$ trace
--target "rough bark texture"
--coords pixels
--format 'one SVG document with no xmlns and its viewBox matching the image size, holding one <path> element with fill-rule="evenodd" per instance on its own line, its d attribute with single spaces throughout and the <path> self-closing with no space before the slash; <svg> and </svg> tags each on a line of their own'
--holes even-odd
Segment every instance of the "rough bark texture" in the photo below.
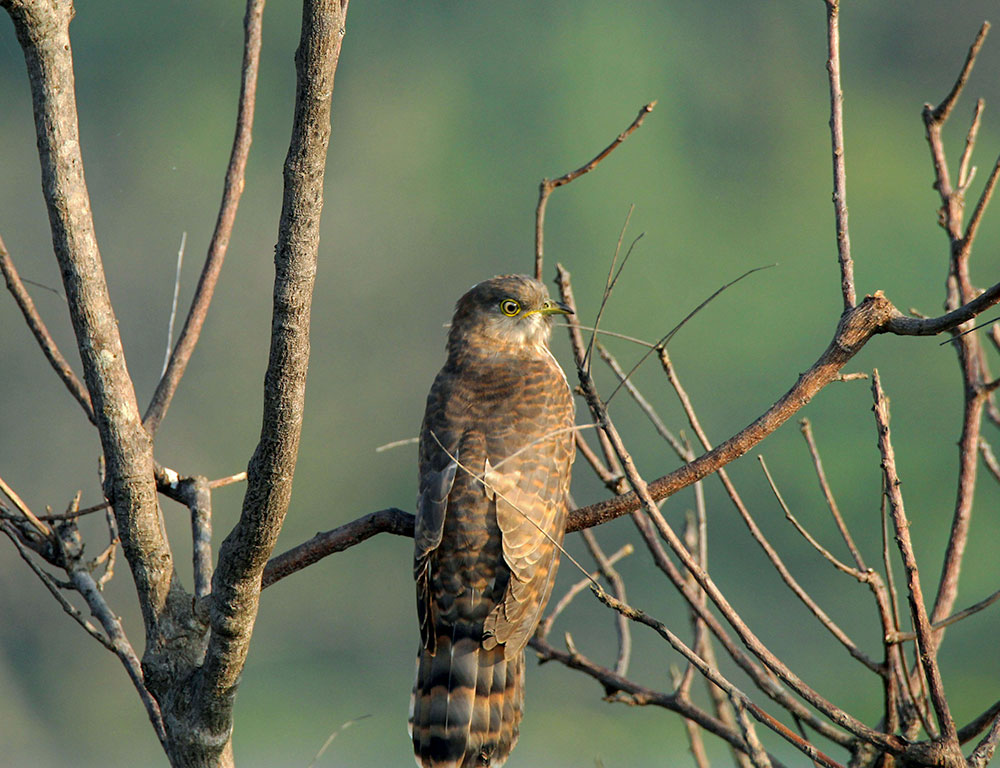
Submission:
<svg viewBox="0 0 1000 768">
<path fill-rule="evenodd" d="M 144 621 L 146 645 L 138 687 L 147 689 L 161 707 L 168 759 L 175 766 L 233 766 L 231 738 L 235 695 L 256 617 L 262 573 L 287 511 L 301 428 L 309 350 L 309 316 L 316 265 L 334 75 L 345 30 L 346 0 L 304 0 L 301 43 L 296 56 L 298 85 L 291 143 L 285 167 L 285 193 L 275 257 L 276 270 L 270 359 L 265 382 L 265 403 L 260 443 L 248 469 L 248 487 L 241 519 L 222 545 L 211 593 L 196 603 L 178 582 L 158 503 L 151 436 L 144 428 L 127 368 L 98 249 L 80 150 L 69 25 L 74 13 L 72 3 L 59 0 L 2 0 L 0 4 L 10 14 L 25 55 L 32 92 L 43 185 L 53 239 L 106 463 L 105 492 L 113 505 L 124 553 L 131 569 Z"/>
</svg>

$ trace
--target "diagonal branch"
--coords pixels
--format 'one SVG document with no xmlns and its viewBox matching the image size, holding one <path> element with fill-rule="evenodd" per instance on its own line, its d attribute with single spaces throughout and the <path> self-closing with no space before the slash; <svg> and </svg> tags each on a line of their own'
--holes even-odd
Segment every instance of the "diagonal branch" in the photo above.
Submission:
<svg viewBox="0 0 1000 768">
<path fill-rule="evenodd" d="M 539 185 L 539 196 L 536 208 L 535 237 L 535 276 L 538 281 L 542 279 L 544 235 L 544 219 L 548 199 L 554 189 L 569 183 L 592 170 L 631 135 L 643 122 L 647 114 L 653 110 L 657 103 L 655 100 L 642 107 L 633 122 L 594 158 L 584 165 L 555 179 L 544 178 Z"/>
<path fill-rule="evenodd" d="M 1 237 L 0 239 L 0 269 L 3 273 L 8 289 L 13 296 L 24 317 L 27 324 L 50 364 L 72 395 L 80 404 L 89 420 L 96 424 L 89 394 L 84 386 L 60 351 L 37 310 L 17 271 Z"/>
<path fill-rule="evenodd" d="M 244 48 L 236 130 L 225 178 L 223 197 L 205 263 L 183 328 L 145 414 L 143 421 L 150 434 L 154 434 L 165 415 L 196 345 L 210 305 L 228 247 L 240 198 L 245 185 L 244 174 L 251 143 L 257 78 L 260 57 L 264 0 L 248 0 L 244 22 Z"/>
<path fill-rule="evenodd" d="M 98 246 L 83 167 L 75 95 L 75 82 L 69 26 L 73 13 L 73 4 L 48 0 L 1 0 L 10 15 L 24 54 L 30 81 L 43 188 L 53 240 L 92 407 L 100 435 L 106 465 L 105 496 L 113 502 L 125 555 L 131 568 L 147 633 L 147 652 L 160 646 L 163 614 L 181 593 L 175 585 L 172 556 L 163 528 L 152 470 L 152 443 L 140 420 L 134 389 L 126 366 L 117 320 L 111 304 Z"/>
</svg>

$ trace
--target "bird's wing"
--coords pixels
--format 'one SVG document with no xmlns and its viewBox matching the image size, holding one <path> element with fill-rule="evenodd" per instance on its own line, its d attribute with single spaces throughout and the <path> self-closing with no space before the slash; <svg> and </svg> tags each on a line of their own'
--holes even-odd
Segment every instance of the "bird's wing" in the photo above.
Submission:
<svg viewBox="0 0 1000 768">
<path fill-rule="evenodd" d="M 496 518 L 502 534 L 503 558 L 510 572 L 506 595 L 486 619 L 484 647 L 488 649 L 504 643 L 506 658 L 511 658 L 523 649 L 535 628 L 553 585 L 564 529 L 570 470 L 574 452 L 572 399 L 562 379 L 543 383 L 535 395 L 541 400 L 540 406 L 522 410 L 525 423 L 519 424 L 520 447 L 492 466 L 487 459 L 484 476 L 486 493 L 496 504 Z"/>
</svg>

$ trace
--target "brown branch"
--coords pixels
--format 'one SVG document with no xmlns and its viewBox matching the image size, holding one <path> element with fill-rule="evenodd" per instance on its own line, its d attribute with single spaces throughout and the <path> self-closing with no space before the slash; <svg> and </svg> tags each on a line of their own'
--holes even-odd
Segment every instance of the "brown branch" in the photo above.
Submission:
<svg viewBox="0 0 1000 768">
<path fill-rule="evenodd" d="M 804 418 L 800 422 L 800 429 L 805 439 L 814 464 L 814 468 L 820 484 L 821 490 L 836 524 L 859 570 L 866 571 L 867 567 L 849 531 L 837 505 L 826 477 L 821 458 L 813 436 L 810 420 Z"/>
<path fill-rule="evenodd" d="M 965 609 L 961 610 L 944 619 L 931 624 L 931 628 L 937 630 L 958 622 L 985 609 L 1000 600 L 1000 589 L 993 593 L 982 600 Z M 897 632 L 889 635 L 888 640 L 895 643 L 910 641 L 918 638 L 916 632 Z"/>
<path fill-rule="evenodd" d="M 592 170 L 605 158 L 631 135 L 643 122 L 647 114 L 653 110 L 657 102 L 655 100 L 641 107 L 637 116 L 627 129 L 616 137 L 614 141 L 586 164 L 577 169 L 555 179 L 544 178 L 540 183 L 538 201 L 536 206 L 535 229 L 535 276 L 537 280 L 542 280 L 544 235 L 544 219 L 548 199 L 554 189 L 569 183 Z"/>
<path fill-rule="evenodd" d="M 150 434 L 154 434 L 165 415 L 196 345 L 210 305 L 228 247 L 241 195 L 245 185 L 245 169 L 252 139 L 256 87 L 260 56 L 264 0 L 248 0 L 244 22 L 244 47 L 239 101 L 235 136 L 225 177 L 223 196 L 207 255 L 184 326 L 147 409 L 143 421 Z"/>
<path fill-rule="evenodd" d="M 1000 178 L 1000 157 L 998 157 L 967 225 L 962 240 L 964 246 L 970 247 L 977 234 L 980 223 L 998 182 Z"/>
<path fill-rule="evenodd" d="M 618 433 L 611 422 L 605 406 L 597 394 L 593 380 L 585 370 L 578 367 L 581 388 L 596 422 L 608 436 L 621 462 L 634 493 L 640 501 L 643 511 L 655 523 L 657 531 L 684 566 L 695 578 L 699 587 L 705 591 L 747 648 L 788 686 L 837 725 L 848 730 L 857 737 L 895 753 L 901 751 L 902 745 L 896 737 L 876 731 L 832 704 L 806 684 L 766 647 L 748 627 L 704 569 L 695 560 L 660 512 L 650 492 L 650 487 L 639 474 Z M 700 607 L 696 599 L 688 599 L 689 605 L 697 611 Z M 681 582 L 678 586 L 680 592 L 687 598 L 690 591 L 684 588 Z M 710 614 L 699 611 L 699 615 L 709 622 Z M 811 714 L 807 713 L 810 723 L 818 722 Z M 634 515 L 637 524 L 642 518 Z M 794 713 L 795 708 L 785 704 Z"/>
<path fill-rule="evenodd" d="M 985 103 L 984 99 L 978 98 L 973 117 L 966 138 L 965 146 L 961 155 L 957 185 L 960 193 L 965 194 L 975 174 L 975 167 L 970 171 L 971 156 L 981 123 L 981 119 Z"/>
<path fill-rule="evenodd" d="M 690 663 L 696 666 L 701 673 L 714 684 L 723 689 L 732 698 L 737 699 L 761 723 L 775 732 L 812 759 L 828 768 L 844 768 L 840 764 L 788 729 L 753 703 L 748 696 L 731 683 L 690 649 L 662 623 L 650 617 L 643 612 L 617 600 L 601 590 L 594 589 L 595 593 L 602 602 L 632 620 L 650 627 Z"/>
<path fill-rule="evenodd" d="M 764 550 L 784 582 L 816 618 L 846 649 L 853 656 L 872 671 L 880 675 L 885 674 L 885 670 L 860 649 L 850 638 L 826 613 L 798 583 L 791 575 L 780 558 L 768 543 Z M 779 504 L 788 518 L 793 518 L 770 473 L 762 456 L 757 456 L 769 485 Z M 866 581 L 864 573 L 848 569 L 847 572 L 862 582 Z M 811 536 L 807 536 L 812 544 L 819 546 Z M 762 546 L 767 542 L 762 535 L 760 539 Z M 799 526 L 800 533 L 805 531 Z"/>
<path fill-rule="evenodd" d="M 991 724 L 1000 713 L 1000 701 L 997 701 L 988 709 L 967 725 L 962 728 L 958 731 L 958 736 L 961 743 L 965 743 L 976 737 L 976 736 Z"/>
<path fill-rule="evenodd" d="M 348 0 L 304 0 L 300 42 L 295 56 L 297 85 L 291 140 L 284 166 L 284 194 L 276 248 L 270 356 L 265 378 L 261 439 L 247 469 L 247 487 L 239 521 L 221 544 L 212 589 L 210 619 L 212 631 L 200 677 L 202 726 L 225 744 L 229 743 L 235 692 L 243 669 L 259 604 L 262 575 L 288 510 L 303 418 L 309 351 L 310 310 L 318 256 L 325 165 L 331 130 L 331 103 L 335 75 L 345 31 Z"/>
<path fill-rule="evenodd" d="M 848 224 L 848 212 L 846 198 L 846 174 L 843 117 L 843 95 L 841 84 L 839 41 L 839 0 L 826 0 L 828 53 L 827 66 L 829 81 L 831 115 L 829 123 L 831 132 L 834 189 L 833 198 L 835 213 L 838 256 L 841 274 L 841 286 L 844 310 L 851 310 L 856 305 L 856 296 Z"/>
<path fill-rule="evenodd" d="M 702 728 L 726 741 L 735 749 L 745 752 L 746 746 L 739 731 L 728 726 L 697 707 L 687 699 L 651 690 L 621 676 L 593 662 L 574 649 L 567 652 L 558 649 L 535 635 L 528 644 L 539 653 L 540 662 L 555 660 L 569 668 L 583 672 L 601 684 L 604 689 L 607 701 L 621 701 L 630 705 L 643 706 L 658 706 L 677 713 L 696 723 Z M 780 764 L 772 757 L 772 762 L 777 768 Z"/>
<path fill-rule="evenodd" d="M 134 389 L 127 370 L 117 320 L 111 304 L 96 237 L 82 159 L 69 26 L 74 10 L 72 4 L 37 0 L 1 0 L 13 22 L 26 62 L 31 88 L 37 143 L 42 173 L 42 188 L 49 216 L 52 238 L 93 410 L 100 435 L 106 467 L 105 494 L 114 506 L 125 555 L 130 565 L 145 626 L 147 655 L 160 650 L 163 613 L 185 603 L 175 582 L 172 556 L 163 528 L 152 475 L 152 443 L 141 422 Z"/>
<path fill-rule="evenodd" d="M 909 533 L 909 523 L 905 513 L 890 435 L 888 402 L 882 390 L 878 370 L 873 371 L 872 391 L 875 403 L 874 410 L 878 435 L 878 443 L 881 456 L 890 513 L 894 525 L 896 542 L 903 560 L 906 575 L 908 596 L 919 645 L 921 665 L 926 675 L 941 734 L 946 743 L 958 748 L 956 729 L 944 691 L 939 669 L 934 654 L 936 647 L 921 588 L 917 564 Z"/>
<path fill-rule="evenodd" d="M 950 92 L 938 106 L 932 109 L 930 104 L 924 108 L 929 111 L 929 116 L 934 123 L 943 123 L 948 117 L 969 78 L 976 59 L 991 25 L 984 21 L 977 35 L 969 50 L 963 67 Z"/>
<path fill-rule="evenodd" d="M 342 551 L 362 542 L 379 533 L 387 533 L 412 538 L 414 531 L 414 515 L 396 508 L 387 508 L 364 516 L 330 531 L 318 533 L 311 539 L 271 559 L 264 570 L 261 585 L 263 589 L 329 555 Z"/>
<path fill-rule="evenodd" d="M 110 641 L 90 622 L 83 617 L 82 613 L 65 598 L 52 577 L 33 560 L 27 549 L 22 542 L 18 531 L 14 526 L 4 520 L 0 520 L 0 529 L 11 540 L 21 557 L 60 605 L 65 612 L 72 618 L 93 638 L 110 651 L 114 652 L 114 648 Z"/>
<path fill-rule="evenodd" d="M 969 757 L 967 763 L 970 768 L 983 768 L 991 761 L 996 749 L 997 745 L 1000 740 L 1000 714 L 994 718 L 992 726 L 989 732 L 977 746 Z"/>
<path fill-rule="evenodd" d="M 0 269 L 3 273 L 8 289 L 14 298 L 23 315 L 28 326 L 50 364 L 69 391 L 80 404 L 89 420 L 96 425 L 96 421 L 88 392 L 60 351 L 22 282 L 2 238 L 0 238 Z"/>
</svg>

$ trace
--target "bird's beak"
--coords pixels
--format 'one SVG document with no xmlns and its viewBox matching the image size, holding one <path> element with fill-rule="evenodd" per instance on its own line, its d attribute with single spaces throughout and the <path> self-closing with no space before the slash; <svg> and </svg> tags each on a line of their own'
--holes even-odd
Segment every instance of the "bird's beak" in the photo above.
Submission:
<svg viewBox="0 0 1000 768">
<path fill-rule="evenodd" d="M 547 300 L 537 312 L 543 315 L 562 314 L 568 315 L 573 313 L 569 306 L 562 302 L 551 300 Z"/>
</svg>

